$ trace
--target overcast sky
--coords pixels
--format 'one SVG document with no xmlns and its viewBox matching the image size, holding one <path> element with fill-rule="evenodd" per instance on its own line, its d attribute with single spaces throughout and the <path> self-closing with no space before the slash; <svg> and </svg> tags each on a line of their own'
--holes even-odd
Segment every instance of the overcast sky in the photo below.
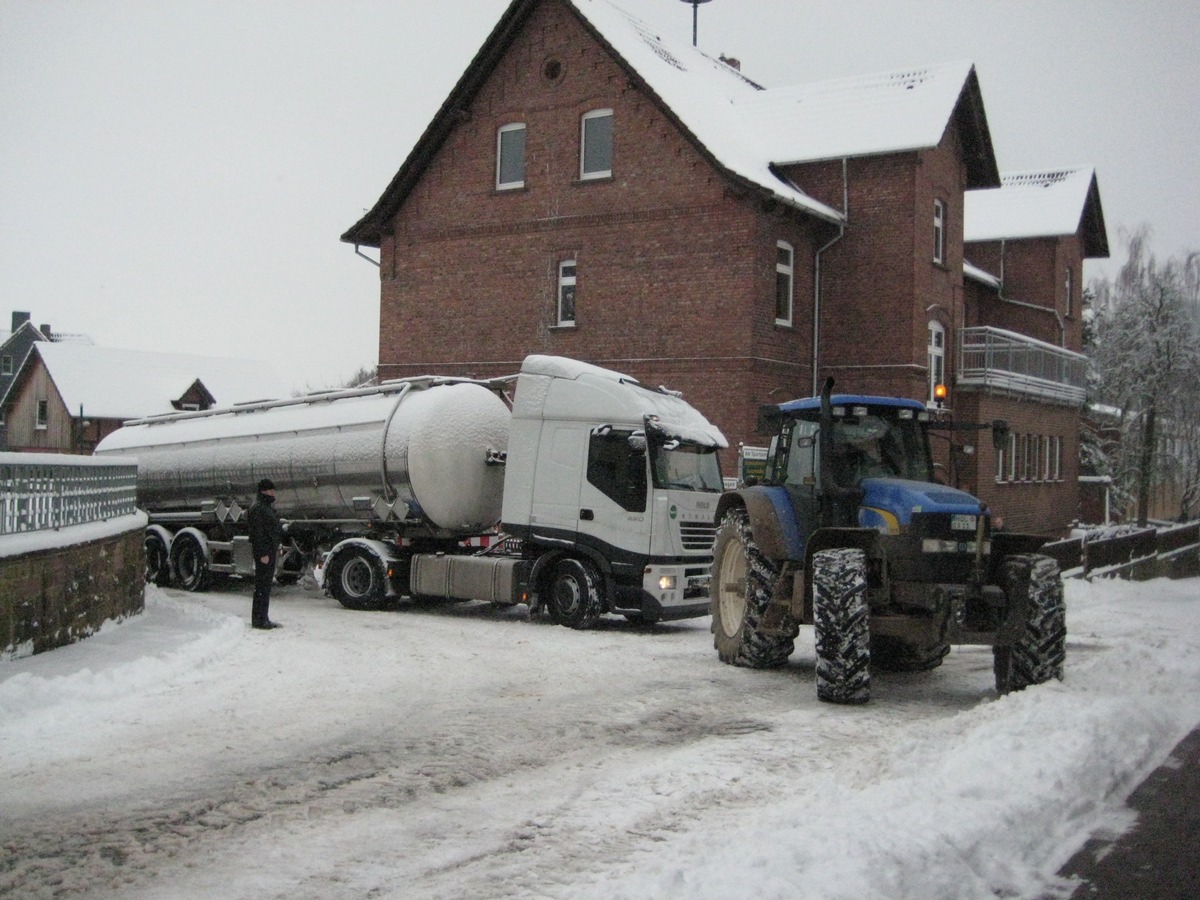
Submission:
<svg viewBox="0 0 1200 900">
<path fill-rule="evenodd" d="M 103 346 L 265 359 L 296 389 L 330 386 L 378 360 L 378 270 L 338 239 L 376 200 L 507 4 L 507 0 L 0 0 L 0 332 L 19 309 L 63 332 L 84 333 Z M 714 0 L 699 7 L 699 47 L 741 59 L 744 74 L 769 87 L 960 59 L 976 63 L 1000 171 L 1094 164 L 1114 256 L 1120 258 L 1121 230 L 1147 223 L 1159 256 L 1200 249 L 1200 182 L 1191 163 L 1200 144 L 1200 3 L 1186 0 Z M 693 11 L 687 0 L 616 0 L 666 35 L 690 43 Z M 1088 278 L 1110 270 L 1089 262 Z"/>
</svg>

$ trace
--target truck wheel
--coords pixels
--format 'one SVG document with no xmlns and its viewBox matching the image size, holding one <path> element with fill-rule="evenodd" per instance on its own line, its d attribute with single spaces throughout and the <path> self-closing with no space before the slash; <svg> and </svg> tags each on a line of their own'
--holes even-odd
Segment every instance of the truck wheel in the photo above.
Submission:
<svg viewBox="0 0 1200 900">
<path fill-rule="evenodd" d="M 880 636 L 872 635 L 870 642 L 871 663 L 876 669 L 894 672 L 918 672 L 931 670 L 940 666 L 950 649 L 949 643 L 941 642 L 925 645 L 902 640 L 892 636 Z"/>
<path fill-rule="evenodd" d="M 1024 624 L 1016 641 L 1010 646 L 995 646 L 994 651 L 994 669 L 997 691 L 1002 694 L 1063 677 L 1066 635 L 1066 616 L 1061 577 L 1057 562 L 1049 557 L 1036 554 L 1011 556 L 1003 561 L 1001 571 L 1002 584 L 1011 607 L 1023 613 Z"/>
<path fill-rule="evenodd" d="M 843 704 L 860 704 L 868 701 L 870 693 L 870 644 L 865 553 L 858 548 L 840 548 L 816 552 L 812 559 L 812 573 L 817 686 L 818 700 Z"/>
<path fill-rule="evenodd" d="M 182 533 L 173 540 L 170 554 L 172 567 L 180 587 L 185 590 L 193 592 L 204 591 L 210 584 L 210 575 L 205 551 L 198 536 L 188 533 Z"/>
<path fill-rule="evenodd" d="M 557 624 L 576 629 L 590 628 L 597 622 L 604 610 L 599 575 L 591 564 L 578 559 L 568 558 L 559 561 L 554 567 L 549 585 L 548 609 L 552 620 Z"/>
<path fill-rule="evenodd" d="M 325 575 L 333 596 L 346 608 L 354 610 L 376 610 L 382 608 L 386 601 L 385 573 L 377 558 L 366 550 L 354 548 L 336 556 Z"/>
<path fill-rule="evenodd" d="M 734 508 L 724 517 L 715 537 L 713 571 L 716 577 L 710 603 L 713 620 L 714 646 L 722 663 L 754 668 L 776 668 L 784 665 L 794 649 L 794 638 L 799 628 L 791 627 L 782 634 L 764 634 L 759 631 L 759 624 L 771 600 L 771 586 L 777 570 L 759 550 L 753 538 L 747 513 L 743 508 Z"/>
<path fill-rule="evenodd" d="M 146 534 L 144 540 L 145 563 L 144 576 L 146 582 L 158 586 L 166 585 L 170 579 L 170 564 L 167 546 L 159 533 L 151 531 Z"/>
</svg>

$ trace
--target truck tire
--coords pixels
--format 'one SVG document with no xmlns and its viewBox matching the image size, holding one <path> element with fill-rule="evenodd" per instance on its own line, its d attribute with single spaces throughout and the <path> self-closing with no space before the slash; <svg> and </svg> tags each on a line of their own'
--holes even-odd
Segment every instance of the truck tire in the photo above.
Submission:
<svg viewBox="0 0 1200 900">
<path fill-rule="evenodd" d="M 146 582 L 158 586 L 163 586 L 169 583 L 171 570 L 168 549 L 161 535 L 153 531 L 148 531 L 145 536 L 144 541 L 145 562 L 144 577 Z"/>
<path fill-rule="evenodd" d="M 759 625 L 771 600 L 771 588 L 777 569 L 759 550 L 754 540 L 746 510 L 734 507 L 723 518 L 714 540 L 713 570 L 715 581 L 710 602 L 715 648 L 721 661 L 728 664 L 753 668 L 777 668 L 785 664 L 794 649 L 794 639 L 799 627 L 792 626 L 783 634 L 764 634 L 759 631 Z"/>
<path fill-rule="evenodd" d="M 564 558 L 555 564 L 550 576 L 547 607 L 552 622 L 574 629 L 586 629 L 592 627 L 604 612 L 600 575 L 589 562 L 573 558 Z"/>
<path fill-rule="evenodd" d="M 1001 568 L 1002 584 L 1011 606 L 1023 611 L 1023 626 L 1016 641 L 1010 646 L 994 646 L 994 670 L 997 692 L 1003 694 L 1054 679 L 1062 679 L 1065 659 L 1066 619 L 1062 582 L 1058 564 L 1054 559 L 1038 554 L 1023 554 L 1005 558 Z"/>
<path fill-rule="evenodd" d="M 812 560 L 812 574 L 817 687 L 818 700 L 843 704 L 860 704 L 868 701 L 870 694 L 870 638 L 865 553 L 858 548 L 839 548 L 814 553 Z"/>
<path fill-rule="evenodd" d="M 334 598 L 346 608 L 354 610 L 378 610 L 386 604 L 386 574 L 378 558 L 366 549 L 353 547 L 337 555 L 330 564 L 326 576 L 326 581 Z"/>
<path fill-rule="evenodd" d="M 195 534 L 184 532 L 177 535 L 173 540 L 170 553 L 171 565 L 179 587 L 190 592 L 197 592 L 206 590 L 211 581 L 206 552 L 200 540 Z"/>
</svg>

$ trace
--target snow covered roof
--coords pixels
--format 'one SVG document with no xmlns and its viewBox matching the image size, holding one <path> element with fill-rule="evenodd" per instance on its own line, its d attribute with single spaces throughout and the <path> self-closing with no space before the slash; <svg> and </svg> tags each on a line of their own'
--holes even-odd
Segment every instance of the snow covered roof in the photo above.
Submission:
<svg viewBox="0 0 1200 900">
<path fill-rule="evenodd" d="M 814 199 L 778 173 L 777 166 L 835 158 L 909 151 L 937 147 L 952 119 L 959 121 L 971 186 L 991 186 L 999 180 L 975 70 L 968 61 L 784 88 L 764 89 L 730 66 L 689 45 L 662 37 L 650 26 L 606 0 L 568 0 L 582 22 L 715 166 L 773 199 L 835 224 L 845 219 L 839 211 Z M 399 207 L 456 121 L 456 111 L 467 106 L 522 26 L 536 0 L 514 0 L 373 209 L 341 237 L 343 241 L 378 247 L 383 224 Z"/>
<path fill-rule="evenodd" d="M 67 409 L 76 415 L 81 407 L 85 415 L 100 418 L 126 419 L 173 412 L 172 401 L 179 399 L 198 379 L 218 404 L 226 405 L 239 402 L 285 396 L 284 383 L 268 364 L 256 361 L 114 349 L 83 344 L 38 342 L 35 347 Z"/>
<path fill-rule="evenodd" d="M 938 146 L 965 95 L 972 95 L 979 105 L 978 114 L 983 115 L 974 68 L 970 62 L 962 61 L 770 89 L 735 102 L 752 133 L 777 165 L 927 149 Z M 994 161 L 989 177 L 982 177 L 983 183 L 995 182 Z M 989 137 L 985 150 L 988 157 L 992 156 Z"/>
<path fill-rule="evenodd" d="M 964 260 L 963 265 L 963 270 L 964 278 L 972 280 L 983 284 L 994 289 L 999 290 L 1002 285 L 998 277 Z"/>
<path fill-rule="evenodd" d="M 1073 235 L 1084 229 L 1085 255 L 1091 258 L 1108 256 L 1107 240 L 1094 167 L 1081 166 L 1025 172 L 1002 173 L 1000 188 L 966 191 L 964 214 L 964 242 L 973 242 Z"/>
</svg>

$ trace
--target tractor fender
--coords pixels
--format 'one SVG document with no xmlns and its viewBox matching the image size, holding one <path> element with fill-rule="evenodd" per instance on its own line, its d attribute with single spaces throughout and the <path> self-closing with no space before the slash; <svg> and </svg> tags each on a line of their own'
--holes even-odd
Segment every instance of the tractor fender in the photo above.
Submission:
<svg viewBox="0 0 1200 900">
<path fill-rule="evenodd" d="M 766 558 L 773 560 L 804 559 L 805 537 L 799 529 L 794 508 L 785 488 L 777 486 L 752 486 L 723 494 L 718 504 L 715 520 L 720 523 L 730 508 L 740 507 L 746 510 L 756 545 Z"/>
</svg>

